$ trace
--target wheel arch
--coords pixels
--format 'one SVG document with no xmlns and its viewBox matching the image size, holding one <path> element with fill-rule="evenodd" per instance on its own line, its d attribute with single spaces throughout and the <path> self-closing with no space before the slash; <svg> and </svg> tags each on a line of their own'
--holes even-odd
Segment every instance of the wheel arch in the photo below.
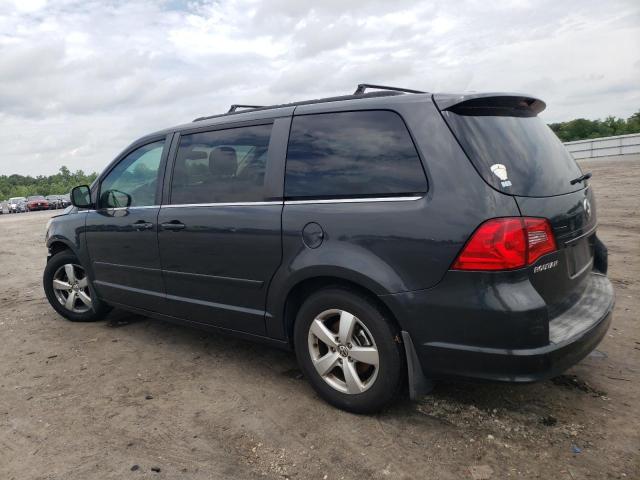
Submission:
<svg viewBox="0 0 640 480">
<path fill-rule="evenodd" d="M 51 243 L 48 247 L 50 254 L 49 258 L 63 251 L 67 250 L 72 251 L 71 247 L 66 243 L 62 241 L 58 240 L 51 242 Z"/>
<path fill-rule="evenodd" d="M 51 237 L 47 242 L 47 246 L 49 254 L 47 258 L 47 261 L 56 254 L 61 252 L 67 250 L 78 256 L 73 244 L 66 239 L 62 237 Z"/>
<path fill-rule="evenodd" d="M 340 288 L 351 291 L 372 301 L 380 310 L 389 321 L 393 323 L 399 333 L 401 329 L 396 315 L 388 304 L 372 289 L 356 281 L 342 277 L 329 275 L 319 275 L 305 278 L 292 285 L 288 291 L 282 306 L 282 330 L 291 348 L 293 349 L 293 330 L 297 313 L 302 304 L 307 297 L 318 290 L 330 288 Z"/>
</svg>

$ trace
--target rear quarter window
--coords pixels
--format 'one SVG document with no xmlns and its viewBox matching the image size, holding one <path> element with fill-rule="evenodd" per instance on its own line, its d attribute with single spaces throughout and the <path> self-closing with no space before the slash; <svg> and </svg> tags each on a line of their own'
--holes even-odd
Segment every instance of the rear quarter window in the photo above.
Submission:
<svg viewBox="0 0 640 480">
<path fill-rule="evenodd" d="M 286 198 L 340 198 L 373 197 L 407 195 L 424 193 L 427 189 L 427 180 L 419 157 L 405 124 L 398 114 L 390 111 L 359 111 L 305 115 L 294 117 L 289 140 L 286 165 L 285 194 Z"/>
</svg>

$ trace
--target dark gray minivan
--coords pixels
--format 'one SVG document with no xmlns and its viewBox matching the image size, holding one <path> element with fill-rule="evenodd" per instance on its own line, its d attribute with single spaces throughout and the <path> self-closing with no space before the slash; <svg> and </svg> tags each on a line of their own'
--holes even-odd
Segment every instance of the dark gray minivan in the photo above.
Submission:
<svg viewBox="0 0 640 480">
<path fill-rule="evenodd" d="M 532 96 L 517 94 L 436 94 L 361 84 L 353 95 L 273 106 L 238 109 L 148 135 L 126 148 L 91 185 L 74 188 L 71 207 L 48 223 L 46 238 L 49 253 L 43 285 L 53 309 L 72 321 L 100 320 L 112 306 L 167 320 L 234 334 L 295 350 L 301 369 L 320 395 L 335 406 L 355 412 L 372 412 L 386 406 L 408 382 L 411 397 L 429 390 L 433 379 L 453 376 L 525 383 L 557 375 L 586 356 L 600 341 L 609 327 L 614 301 L 613 289 L 607 277 L 607 251 L 596 235 L 596 206 L 589 180 L 538 115 L 546 105 Z"/>
</svg>

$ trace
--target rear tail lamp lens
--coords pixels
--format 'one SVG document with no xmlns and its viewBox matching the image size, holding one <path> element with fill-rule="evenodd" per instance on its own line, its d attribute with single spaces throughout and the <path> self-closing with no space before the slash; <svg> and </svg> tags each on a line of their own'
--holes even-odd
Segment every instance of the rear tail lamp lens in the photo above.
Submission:
<svg viewBox="0 0 640 480">
<path fill-rule="evenodd" d="M 555 240 L 551 226 L 548 220 L 543 218 L 530 218 L 524 217 L 524 221 L 527 234 L 528 251 L 527 260 L 527 264 L 532 264 L 540 257 L 557 249 Z"/>
<path fill-rule="evenodd" d="M 521 268 L 532 263 L 541 256 L 556 250 L 556 243 L 548 220 L 540 218 L 516 217 L 495 218 L 484 222 L 473 234 L 454 263 L 452 268 L 458 270 L 507 270 Z"/>
</svg>

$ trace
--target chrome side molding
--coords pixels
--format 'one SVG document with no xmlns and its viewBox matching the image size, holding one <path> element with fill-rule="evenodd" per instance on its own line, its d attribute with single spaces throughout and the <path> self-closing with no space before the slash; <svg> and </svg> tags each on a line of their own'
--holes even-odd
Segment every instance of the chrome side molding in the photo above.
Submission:
<svg viewBox="0 0 640 480">
<path fill-rule="evenodd" d="M 342 199 L 321 199 L 299 200 L 290 200 L 284 201 L 285 205 L 319 204 L 353 203 L 382 202 L 403 202 L 420 200 L 424 196 L 400 196 L 396 197 L 366 197 Z"/>
</svg>

